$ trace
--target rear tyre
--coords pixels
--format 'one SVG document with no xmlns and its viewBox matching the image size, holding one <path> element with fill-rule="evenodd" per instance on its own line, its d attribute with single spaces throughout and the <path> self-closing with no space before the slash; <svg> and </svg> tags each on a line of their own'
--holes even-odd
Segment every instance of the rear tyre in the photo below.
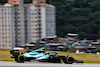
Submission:
<svg viewBox="0 0 100 67">
<path fill-rule="evenodd" d="M 25 63 L 23 62 L 27 59 L 26 58 L 24 55 L 20 55 L 18 58 L 18 62 Z"/>
</svg>

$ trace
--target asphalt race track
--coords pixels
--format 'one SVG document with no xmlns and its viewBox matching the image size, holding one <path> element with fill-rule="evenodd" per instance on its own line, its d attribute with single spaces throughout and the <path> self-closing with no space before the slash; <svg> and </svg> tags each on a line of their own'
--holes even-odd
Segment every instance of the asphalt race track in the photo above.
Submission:
<svg viewBox="0 0 100 67">
<path fill-rule="evenodd" d="M 68 64 L 56 63 L 49 63 L 45 62 L 47 63 L 41 62 L 35 62 L 33 61 L 31 62 L 19 63 L 11 61 L 0 61 L 0 67 L 100 67 L 100 64 L 80 64 L 76 63 L 72 64 Z"/>
</svg>

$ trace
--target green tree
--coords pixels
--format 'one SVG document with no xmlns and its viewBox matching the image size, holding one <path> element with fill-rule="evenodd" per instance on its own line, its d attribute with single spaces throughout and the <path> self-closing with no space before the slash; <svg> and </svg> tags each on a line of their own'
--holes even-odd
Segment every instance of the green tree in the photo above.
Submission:
<svg viewBox="0 0 100 67">
<path fill-rule="evenodd" d="M 100 52 L 100 46 L 95 49 L 96 52 Z"/>
<path fill-rule="evenodd" d="M 50 4 L 54 5 L 56 8 L 56 23 L 57 35 L 61 37 L 65 37 L 67 33 L 75 33 L 79 34 L 79 38 L 82 39 L 86 38 L 87 39 L 95 39 L 93 40 L 100 38 L 100 0 L 47 0 L 47 3 Z M 33 1 L 31 0 L 24 0 L 25 3 L 30 3 Z M 8 1 L 6 0 L 0 0 L 0 3 L 5 3 Z"/>
<path fill-rule="evenodd" d="M 68 46 L 66 46 L 63 48 L 63 52 L 64 50 L 65 52 L 69 49 Z"/>
</svg>

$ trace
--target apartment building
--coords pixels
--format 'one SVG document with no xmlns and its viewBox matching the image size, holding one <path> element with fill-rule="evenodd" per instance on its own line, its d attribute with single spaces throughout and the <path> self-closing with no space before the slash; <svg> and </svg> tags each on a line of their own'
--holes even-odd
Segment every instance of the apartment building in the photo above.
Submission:
<svg viewBox="0 0 100 67">
<path fill-rule="evenodd" d="M 51 36 L 55 36 L 56 32 L 56 25 L 55 10 L 55 6 L 46 3 L 46 0 L 33 0 L 32 3 L 28 4 L 23 4 L 23 0 L 8 0 L 8 3 L 4 4 L 5 5 L 0 5 L 0 48 L 9 49 L 13 48 L 13 47 L 28 43 L 32 42 L 33 41 L 37 41 L 41 40 L 41 38 L 49 37 Z"/>
<path fill-rule="evenodd" d="M 12 7 L 6 7 L 6 5 L 2 6 L 1 4 L 0 7 L 0 48 L 10 48 L 11 47 L 13 43 L 12 44 L 13 37 L 13 33 L 12 35 L 14 25 L 15 24 L 11 23 L 13 21 L 12 16 Z"/>
</svg>

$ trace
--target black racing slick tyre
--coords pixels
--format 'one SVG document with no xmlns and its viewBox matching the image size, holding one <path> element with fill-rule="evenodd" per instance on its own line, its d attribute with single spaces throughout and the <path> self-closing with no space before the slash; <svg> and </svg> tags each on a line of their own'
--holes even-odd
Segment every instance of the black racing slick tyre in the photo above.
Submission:
<svg viewBox="0 0 100 67">
<path fill-rule="evenodd" d="M 18 62 L 23 63 L 24 63 L 24 62 L 26 59 L 27 58 L 23 55 L 19 55 L 21 56 L 18 56 Z"/>
<path fill-rule="evenodd" d="M 66 63 L 69 64 L 73 64 L 74 60 L 74 58 L 72 57 L 67 57 L 66 59 Z"/>
</svg>

